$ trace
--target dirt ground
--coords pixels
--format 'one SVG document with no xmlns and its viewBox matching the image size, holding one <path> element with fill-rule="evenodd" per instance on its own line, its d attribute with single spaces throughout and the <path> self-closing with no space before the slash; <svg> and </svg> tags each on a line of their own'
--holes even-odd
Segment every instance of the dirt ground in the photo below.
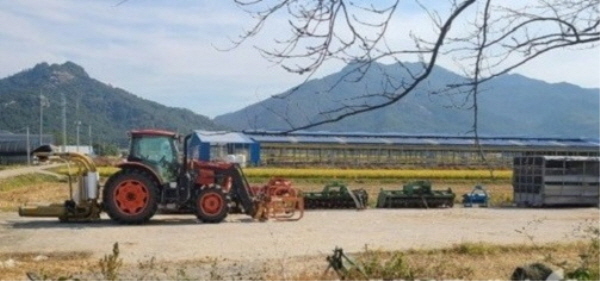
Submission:
<svg viewBox="0 0 600 281">
<path fill-rule="evenodd" d="M 232 260 L 252 260 L 328 254 L 337 246 L 342 247 L 349 252 L 363 250 L 366 244 L 371 248 L 394 250 L 414 248 L 437 248 L 465 242 L 487 242 L 501 244 L 528 243 L 530 235 L 538 243 L 571 241 L 578 239 L 577 229 L 584 224 L 598 225 L 599 213 L 598 208 L 567 209 L 466 208 L 457 207 L 450 209 L 396 209 L 390 210 L 370 209 L 362 211 L 347 210 L 323 211 L 307 211 L 303 219 L 296 222 L 256 222 L 243 215 L 230 215 L 223 224 L 201 224 L 191 215 L 156 215 L 148 225 L 134 226 L 117 225 L 105 217 L 101 221 L 93 223 L 59 223 L 56 219 L 20 218 L 14 213 L 0 213 L 0 253 L 30 252 L 49 253 L 60 251 L 76 251 L 91 252 L 93 257 L 101 257 L 110 251 L 113 243 L 118 242 L 125 262 L 135 262 L 153 257 L 160 260 L 181 261 L 207 257 L 224 258 Z"/>
</svg>

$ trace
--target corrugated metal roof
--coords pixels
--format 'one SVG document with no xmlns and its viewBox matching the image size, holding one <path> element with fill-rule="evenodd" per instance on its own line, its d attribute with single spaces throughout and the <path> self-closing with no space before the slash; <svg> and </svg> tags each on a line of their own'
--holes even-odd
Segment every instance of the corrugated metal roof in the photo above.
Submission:
<svg viewBox="0 0 600 281">
<path fill-rule="evenodd" d="M 312 143 L 335 144 L 372 144 L 395 145 L 475 145 L 475 139 L 471 136 L 424 135 L 424 136 L 407 135 L 394 133 L 349 133 L 327 132 L 320 131 L 318 132 L 295 132 L 283 135 L 276 132 L 244 132 L 245 135 L 258 142 L 269 143 Z M 487 137 L 479 137 L 479 144 L 486 146 L 523 146 L 575 148 L 579 147 L 592 148 L 596 147 L 600 149 L 600 142 L 595 139 L 561 138 L 538 138 L 516 137 Z"/>
<path fill-rule="evenodd" d="M 8 133 L 6 134 L 0 134 L 0 155 L 17 154 L 22 154 L 26 153 L 27 149 L 27 134 L 16 134 Z M 39 135 L 35 134 L 29 134 L 29 143 L 31 150 L 41 145 L 39 141 Z M 49 144 L 54 142 L 53 136 L 45 134 L 42 137 L 42 144 Z"/>
<path fill-rule="evenodd" d="M 600 157 L 588 156 L 523 156 L 517 158 L 538 158 L 551 161 L 585 161 L 600 162 Z"/>
<path fill-rule="evenodd" d="M 196 130 L 194 132 L 202 142 L 214 144 L 225 144 L 229 143 L 240 144 L 250 144 L 255 142 L 251 138 L 242 133 L 237 132 L 217 131 L 208 131 Z"/>
</svg>

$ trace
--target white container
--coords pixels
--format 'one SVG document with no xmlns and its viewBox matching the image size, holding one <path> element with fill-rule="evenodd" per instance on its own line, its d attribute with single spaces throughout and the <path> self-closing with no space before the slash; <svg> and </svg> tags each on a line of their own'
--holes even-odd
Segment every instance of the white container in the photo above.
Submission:
<svg viewBox="0 0 600 281">
<path fill-rule="evenodd" d="M 247 167 L 246 166 L 247 161 L 246 160 L 246 155 L 242 154 L 237 154 L 236 157 L 236 163 L 237 163 L 243 168 Z"/>
<path fill-rule="evenodd" d="M 225 161 L 229 163 L 238 163 L 237 160 L 237 159 L 236 155 L 230 154 L 228 156 L 227 154 Z"/>
<path fill-rule="evenodd" d="M 99 173 L 97 172 L 88 172 L 86 176 L 82 177 L 85 184 L 86 192 L 86 199 L 97 199 L 98 197 L 98 191 Z"/>
</svg>

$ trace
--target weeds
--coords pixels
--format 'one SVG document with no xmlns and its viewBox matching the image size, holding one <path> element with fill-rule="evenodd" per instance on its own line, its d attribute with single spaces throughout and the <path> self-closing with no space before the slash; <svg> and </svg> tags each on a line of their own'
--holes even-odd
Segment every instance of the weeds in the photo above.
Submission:
<svg viewBox="0 0 600 281">
<path fill-rule="evenodd" d="M 359 266 L 362 267 L 365 274 L 368 280 L 374 279 L 393 280 L 401 279 L 406 280 L 414 280 L 415 278 L 413 270 L 408 266 L 404 258 L 404 254 L 401 252 L 392 252 L 389 257 L 385 258 L 382 251 L 378 250 L 370 250 L 366 248 L 364 254 L 359 261 Z M 350 278 L 354 280 L 359 278 Z"/>
<path fill-rule="evenodd" d="M 370 250 L 365 244 L 365 251 L 360 253 L 355 263 L 351 260 L 343 253 L 342 249 L 336 248 L 333 255 L 327 258 L 331 268 L 333 268 L 341 279 L 360 280 L 370 280 L 374 279 L 393 280 L 414 280 L 414 273 L 404 260 L 404 256 L 402 252 L 392 252 L 390 253 L 379 250 Z"/>
<path fill-rule="evenodd" d="M 187 281 L 194 280 L 194 278 L 190 278 L 187 274 L 184 268 L 178 268 L 177 271 L 176 276 L 176 280 L 185 280 Z"/>
<path fill-rule="evenodd" d="M 588 225 L 584 230 L 587 236 L 587 247 L 579 254 L 579 265 L 575 268 L 568 269 L 565 273 L 565 278 L 580 280 L 600 280 L 600 227 Z"/>
<path fill-rule="evenodd" d="M 458 254 L 474 256 L 483 256 L 497 253 L 501 250 L 499 246 L 493 246 L 489 244 L 481 243 L 463 243 L 456 245 L 450 250 Z"/>
<path fill-rule="evenodd" d="M 506 245 L 496 245 L 485 243 L 461 243 L 448 248 L 434 249 L 417 249 L 402 251 L 373 250 L 365 246 L 364 250 L 353 255 L 353 260 L 343 262 L 347 269 L 343 275 L 323 274 L 324 263 L 316 261 L 315 257 L 301 258 L 290 258 L 285 260 L 286 269 L 274 268 L 276 261 L 266 261 L 262 263 L 243 262 L 243 268 L 236 262 L 210 257 L 183 263 L 161 262 L 153 258 L 131 265 L 123 264 L 118 243 L 114 243 L 112 253 L 106 255 L 101 259 L 94 261 L 89 253 L 80 253 L 66 255 L 48 254 L 48 262 L 35 262 L 34 258 L 40 253 L 14 255 L 0 254 L 0 262 L 11 258 L 19 261 L 17 266 L 4 273 L 0 269 L 0 279 L 20 279 L 27 272 L 36 272 L 30 275 L 37 280 L 98 280 L 195 280 L 199 279 L 212 280 L 299 280 L 354 279 L 358 280 L 377 279 L 383 280 L 394 279 L 412 280 L 447 279 L 507 279 L 517 266 L 538 261 L 547 263 L 550 258 L 555 262 L 569 259 L 570 263 L 562 262 L 566 278 L 581 280 L 598 280 L 598 236 L 600 232 L 597 227 L 580 230 L 591 239 L 577 242 L 534 245 L 528 244 Z M 303 264 L 302 272 L 291 269 Z M 544 254 L 541 261 L 540 252 Z"/>
<path fill-rule="evenodd" d="M 105 280 L 109 280 L 111 281 L 118 280 L 119 271 L 123 264 L 122 259 L 118 257 L 120 253 L 118 243 L 117 241 L 113 246 L 112 254 L 105 255 L 104 258 L 100 259 L 98 263 L 102 275 Z"/>
<path fill-rule="evenodd" d="M 539 219 L 529 222 L 527 226 L 515 231 L 526 236 L 533 246 L 533 250 L 540 253 L 544 257 L 542 261 L 563 269 L 565 277 L 569 279 L 582 280 L 600 280 L 599 265 L 600 267 L 600 228 L 596 225 L 591 225 L 596 222 L 589 222 L 585 225 L 577 228 L 575 232 L 583 232 L 583 237 L 576 233 L 572 234 L 579 238 L 585 238 L 585 243 L 578 256 L 578 260 L 560 260 L 555 257 L 552 252 L 545 247 L 540 246 L 534 241 L 534 237 L 530 232 L 530 227 L 535 228 L 544 221 Z"/>
</svg>

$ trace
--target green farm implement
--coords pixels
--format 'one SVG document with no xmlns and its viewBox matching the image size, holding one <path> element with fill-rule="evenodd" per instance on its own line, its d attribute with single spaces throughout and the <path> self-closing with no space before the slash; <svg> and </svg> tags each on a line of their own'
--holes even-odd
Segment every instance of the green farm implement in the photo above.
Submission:
<svg viewBox="0 0 600 281">
<path fill-rule="evenodd" d="M 430 208 L 453 207 L 454 198 L 456 196 L 450 188 L 446 190 L 433 190 L 430 182 L 426 181 L 414 181 L 403 186 L 402 190 L 381 190 L 379 194 L 376 207 L 379 208 Z"/>
<path fill-rule="evenodd" d="M 308 192 L 304 193 L 305 209 L 345 209 L 352 208 L 363 209 L 367 207 L 368 197 L 366 190 L 360 189 L 350 190 L 347 186 L 342 183 L 334 182 L 326 185 L 321 192 Z"/>
</svg>

